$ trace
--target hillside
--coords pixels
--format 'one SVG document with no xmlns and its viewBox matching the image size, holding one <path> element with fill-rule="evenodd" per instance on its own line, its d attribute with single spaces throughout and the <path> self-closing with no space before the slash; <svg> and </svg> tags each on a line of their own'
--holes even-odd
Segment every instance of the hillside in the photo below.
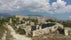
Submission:
<svg viewBox="0 0 71 40">
<path fill-rule="evenodd" d="M 31 40 L 32 39 L 32 40 L 71 40 L 71 36 L 70 35 L 71 35 L 71 30 L 70 30 L 71 28 L 68 27 L 66 28 L 65 26 L 71 26 L 67 24 L 65 25 L 65 23 L 68 23 L 66 22 L 64 23 L 64 21 L 61 21 L 61 20 L 56 20 L 56 19 L 46 19 L 46 17 L 43 17 L 43 16 L 39 17 L 38 16 L 37 17 L 31 16 L 29 17 L 29 16 L 21 16 L 21 15 L 11 16 L 12 17 L 2 18 L 2 19 L 0 19 L 0 40 Z M 70 25 L 70 22 L 69 22 Z M 62 25 L 63 24 L 63 25 Z M 67 28 L 68 28 L 68 29 Z"/>
</svg>

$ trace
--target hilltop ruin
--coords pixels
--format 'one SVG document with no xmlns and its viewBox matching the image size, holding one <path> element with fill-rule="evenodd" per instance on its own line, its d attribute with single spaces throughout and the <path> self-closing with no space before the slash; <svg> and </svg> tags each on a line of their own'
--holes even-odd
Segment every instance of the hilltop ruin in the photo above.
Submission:
<svg viewBox="0 0 71 40">
<path fill-rule="evenodd" d="M 31 17 L 27 16 L 23 16 L 17 15 L 16 16 L 8 18 L 8 21 L 6 22 L 4 22 L 3 26 L 5 29 L 6 32 L 7 30 L 6 35 L 9 35 L 7 37 L 3 37 L 9 40 L 13 40 L 14 37 L 14 40 L 20 40 L 20 38 L 19 37 L 21 37 L 21 40 L 22 40 L 25 39 L 26 40 L 26 37 L 30 37 L 30 38 L 33 37 L 42 35 L 46 34 L 50 35 L 49 34 L 57 32 L 60 34 L 64 35 L 65 36 L 71 36 L 71 28 L 68 28 L 67 26 L 67 28 L 62 25 L 62 24 L 55 22 L 46 22 L 46 18 L 44 17 L 39 17 L 35 16 L 37 17 L 33 16 Z M 8 37 L 12 37 L 13 38 L 8 38 Z M 25 38 L 22 39 L 22 37 L 25 37 Z M 18 37 L 16 36 L 20 36 Z M 13 34 L 14 34 L 14 35 L 13 36 Z M 22 35 L 23 35 L 24 36 L 22 36 Z"/>
<path fill-rule="evenodd" d="M 67 35 L 70 34 L 68 31 L 71 31 L 71 30 L 68 30 L 63 25 L 55 22 L 46 22 L 46 19 L 44 17 L 34 17 L 34 16 L 33 17 L 28 17 L 28 16 L 20 16 L 20 15 L 16 15 L 16 18 L 19 18 L 19 21 L 18 22 L 20 24 L 16 25 L 16 30 L 18 30 L 19 33 L 19 28 L 22 32 L 20 32 L 20 34 L 25 34 L 26 36 L 29 36 L 30 35 L 30 36 L 39 36 L 39 35 L 48 34 L 56 31 L 59 31 L 61 34 Z M 36 22 L 32 22 L 32 21 L 30 21 L 30 19 L 35 19 L 36 20 Z M 24 18 L 29 20 L 25 21 Z M 11 20 L 10 20 L 10 23 L 11 23 Z M 21 21 L 22 23 L 20 23 Z M 25 33 L 23 33 L 24 31 Z M 36 19 L 37 19 L 37 20 Z"/>
</svg>

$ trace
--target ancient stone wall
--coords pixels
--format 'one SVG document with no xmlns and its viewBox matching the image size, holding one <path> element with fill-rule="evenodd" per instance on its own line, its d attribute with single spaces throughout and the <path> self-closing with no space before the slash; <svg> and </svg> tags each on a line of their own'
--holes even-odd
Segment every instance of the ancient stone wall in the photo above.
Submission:
<svg viewBox="0 0 71 40">
<path fill-rule="evenodd" d="M 45 34 L 50 34 L 48 33 L 54 32 L 58 29 L 57 25 L 56 25 L 42 29 L 36 30 L 33 31 L 33 35 L 31 36 L 37 36 Z"/>
</svg>

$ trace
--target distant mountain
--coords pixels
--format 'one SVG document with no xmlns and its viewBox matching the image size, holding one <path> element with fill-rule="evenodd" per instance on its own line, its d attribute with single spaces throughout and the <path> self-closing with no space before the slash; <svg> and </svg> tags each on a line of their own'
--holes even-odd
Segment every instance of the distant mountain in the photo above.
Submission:
<svg viewBox="0 0 71 40">
<path fill-rule="evenodd" d="M 35 17 L 39 16 L 37 17 L 41 17 L 47 19 L 57 19 L 51 16 L 47 16 L 41 15 L 37 15 L 33 14 L 35 15 L 26 15 L 32 17 L 34 16 Z"/>
<path fill-rule="evenodd" d="M 26 15 L 29 16 L 40 16 L 40 17 L 44 15 L 36 15 L 30 14 L 32 15 Z"/>
<path fill-rule="evenodd" d="M 12 16 L 11 14 L 7 13 L 0 13 L 0 17 L 3 17 L 4 18 Z"/>
</svg>

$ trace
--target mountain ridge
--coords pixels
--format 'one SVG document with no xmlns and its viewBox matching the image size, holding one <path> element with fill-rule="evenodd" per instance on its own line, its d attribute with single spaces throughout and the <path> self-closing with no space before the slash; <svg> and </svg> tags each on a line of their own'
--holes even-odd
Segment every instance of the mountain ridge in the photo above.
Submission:
<svg viewBox="0 0 71 40">
<path fill-rule="evenodd" d="M 11 14 L 7 13 L 0 13 L 0 17 L 3 17 L 4 18 L 12 16 Z"/>
</svg>

